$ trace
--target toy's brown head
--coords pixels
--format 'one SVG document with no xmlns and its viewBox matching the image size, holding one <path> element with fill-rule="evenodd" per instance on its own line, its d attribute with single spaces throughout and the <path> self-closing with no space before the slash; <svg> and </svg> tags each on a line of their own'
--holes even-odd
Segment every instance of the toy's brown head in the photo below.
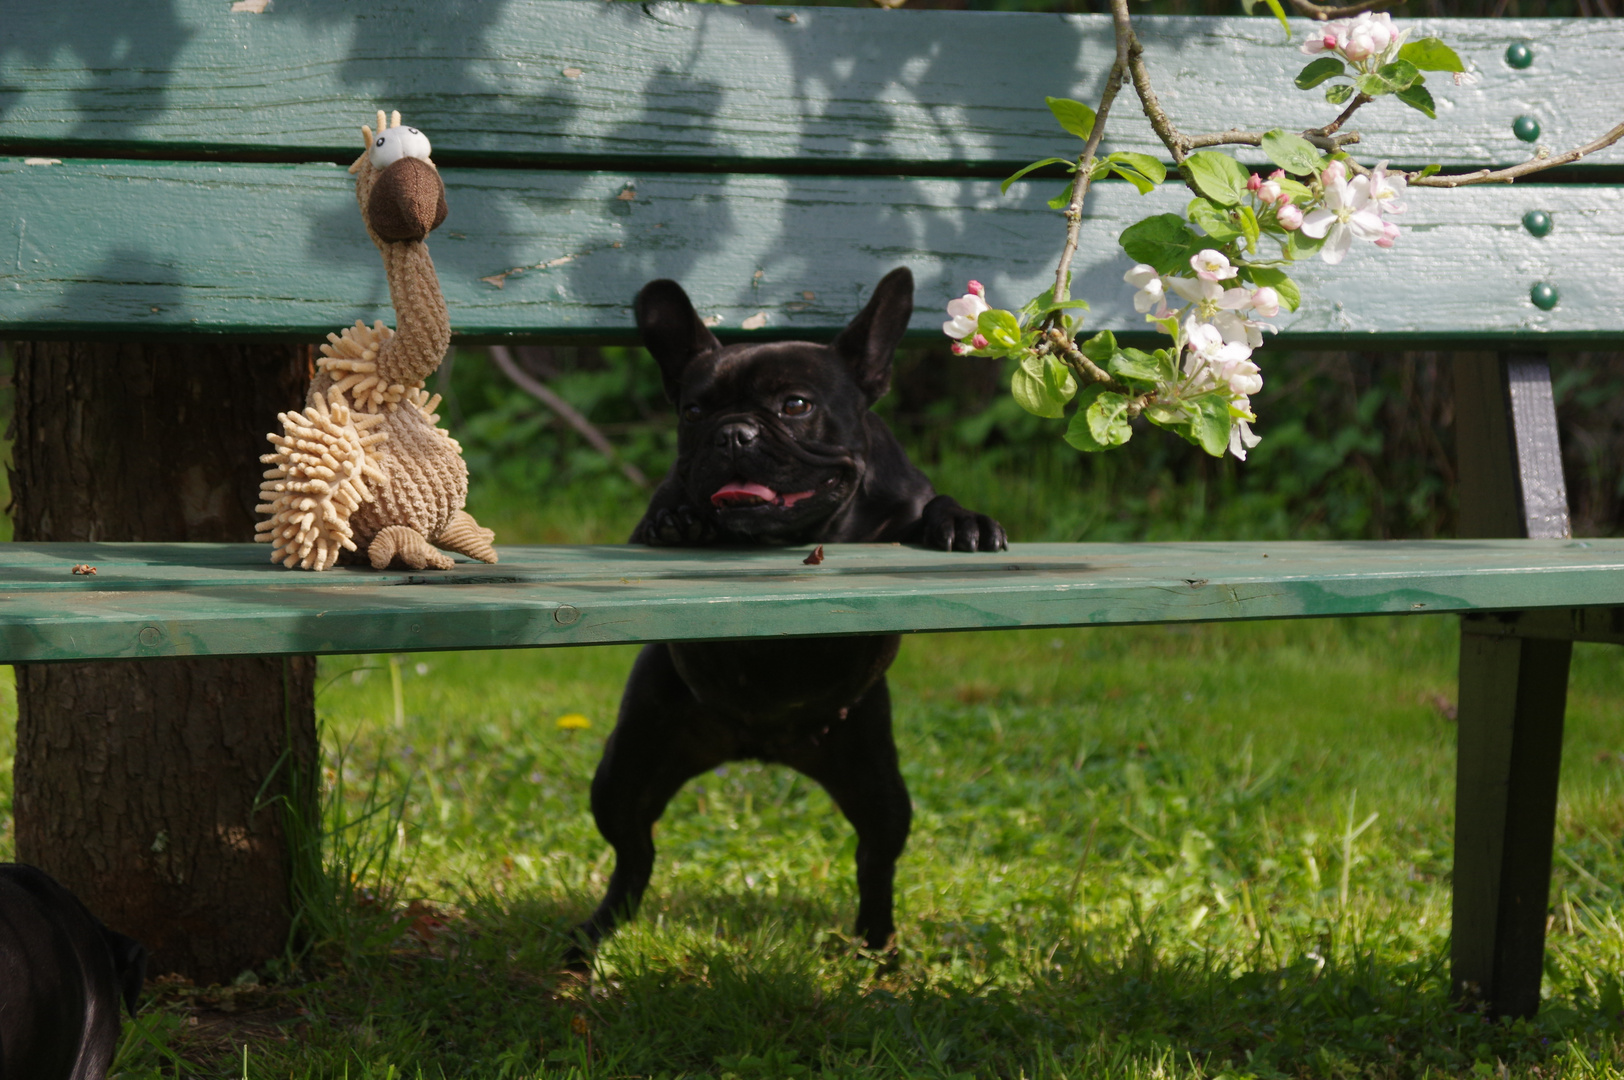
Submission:
<svg viewBox="0 0 1624 1080">
<path fill-rule="evenodd" d="M 447 212 L 443 183 L 430 158 L 430 142 L 418 129 L 401 125 L 398 111 L 387 118 L 379 111 L 377 132 L 363 125 L 362 132 L 367 148 L 349 170 L 358 174 L 357 196 L 369 229 L 380 242 L 421 241 L 445 220 Z"/>
</svg>

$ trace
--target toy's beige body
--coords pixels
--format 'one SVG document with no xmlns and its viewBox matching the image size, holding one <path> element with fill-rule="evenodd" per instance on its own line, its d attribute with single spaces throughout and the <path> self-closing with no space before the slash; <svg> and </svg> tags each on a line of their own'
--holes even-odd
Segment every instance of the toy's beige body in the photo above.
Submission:
<svg viewBox="0 0 1624 1080">
<path fill-rule="evenodd" d="M 449 551 L 494 564 L 493 534 L 464 511 L 468 477 L 458 444 L 436 424 L 438 397 L 429 397 L 423 385 L 444 358 L 450 339 L 449 318 L 424 237 L 445 216 L 443 194 L 433 209 L 439 180 L 426 156 L 403 157 L 381 170 L 373 164 L 371 129 L 362 128 L 369 147 L 353 166 L 357 198 L 368 233 L 382 254 L 398 329 L 360 323 L 328 338 L 303 412 L 281 414 L 284 434 L 269 436 L 277 450 L 261 459 L 268 465 L 258 510 L 271 516 L 259 525 L 258 539 L 273 544 L 272 561 L 319 571 L 335 564 L 344 552 L 364 554 L 374 567 L 450 568 Z M 391 201 L 387 209 L 373 203 L 381 178 L 392 172 L 380 197 Z M 400 134 L 398 112 L 390 129 L 379 112 L 379 133 Z"/>
</svg>

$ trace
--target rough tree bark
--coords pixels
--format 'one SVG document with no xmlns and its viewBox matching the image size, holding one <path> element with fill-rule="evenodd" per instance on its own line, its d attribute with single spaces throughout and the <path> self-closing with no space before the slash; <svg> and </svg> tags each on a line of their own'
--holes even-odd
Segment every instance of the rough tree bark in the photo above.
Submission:
<svg viewBox="0 0 1624 1080">
<path fill-rule="evenodd" d="M 17 856 L 56 876 L 108 924 L 143 941 L 153 954 L 153 973 L 178 972 L 200 982 L 221 982 L 282 952 L 291 923 L 291 879 L 297 854 L 284 826 L 282 798 L 299 791 L 306 815 L 314 810 L 317 752 L 313 707 L 314 659 L 246 657 L 19 665 L 15 803 Z M 304 346 L 25 343 L 14 346 L 13 513 L 17 541 L 251 541 L 262 454 L 277 412 L 303 403 L 310 358 Z"/>
</svg>

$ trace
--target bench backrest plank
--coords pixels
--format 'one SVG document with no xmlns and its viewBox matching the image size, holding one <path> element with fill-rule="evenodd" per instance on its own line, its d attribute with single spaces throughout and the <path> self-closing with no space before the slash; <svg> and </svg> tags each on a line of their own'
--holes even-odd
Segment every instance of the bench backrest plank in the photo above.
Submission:
<svg viewBox="0 0 1624 1080">
<path fill-rule="evenodd" d="M 494 160 L 539 167 L 664 160 L 674 167 L 939 173 L 967 167 L 992 176 L 1071 147 L 1044 107 L 1044 94 L 1096 100 L 1114 54 L 1108 16 L 822 9 L 554 0 L 448 7 L 407 0 L 379 0 L 360 9 L 309 0 L 280 0 L 263 14 L 235 13 L 218 0 L 179 0 L 154 17 L 109 22 L 97 0 L 9 0 L 0 62 L 0 153 L 57 150 L 83 156 L 265 156 L 298 161 L 352 158 L 355 126 L 382 103 L 431 133 L 440 164 Z M 1403 19 L 1417 36 L 1439 31 L 1484 78 L 1461 88 L 1436 75 L 1428 80 L 1443 113 L 1437 122 L 1390 101 L 1358 117 L 1371 153 L 1399 162 L 1478 166 L 1523 161 L 1532 149 L 1512 134 L 1513 119 L 1526 113 L 1540 122 L 1544 144 L 1566 149 L 1616 125 L 1624 88 L 1624 25 L 1583 19 Z M 1146 17 L 1136 20 L 1162 100 L 1188 132 L 1252 125 L 1315 127 L 1337 114 L 1318 93 L 1293 90 L 1288 79 L 1305 61 L 1273 18 Z M 1129 106 L 1112 123 L 1112 147 L 1166 156 L 1143 117 Z M 1534 44 L 1534 63 L 1516 71 L 1504 61 L 1507 45 L 1526 40 Z M 1589 166 L 1624 165 L 1624 146 L 1591 159 Z M 1314 23 L 1293 20 L 1293 44 L 1301 42 Z"/>
<path fill-rule="evenodd" d="M 397 106 L 432 134 L 453 213 L 431 244 L 461 340 L 631 339 L 630 297 L 656 275 L 681 279 L 723 336 L 826 336 L 843 324 L 885 270 L 908 263 L 919 281 L 914 334 L 936 335 L 945 302 L 975 276 L 1011 306 L 1049 283 L 1062 225 L 1044 202 L 1063 182 L 1041 178 L 1001 196 L 994 179 L 1025 160 L 1077 148 L 1046 112 L 1043 92 L 1094 97 L 1110 56 L 1104 17 L 764 8 L 526 0 L 455 13 L 398 0 L 355 13 L 286 0 L 263 14 L 234 13 L 220 3 L 186 0 L 165 16 L 107 30 L 90 0 L 19 0 L 9 7 L 0 65 L 0 149 L 64 163 L 0 162 L 0 337 L 116 338 L 206 335 L 311 340 L 356 319 L 391 318 L 382 278 L 338 165 L 357 153 L 355 128 L 378 105 Z M 1598 343 L 1624 334 L 1624 250 L 1619 187 L 1582 183 L 1413 194 L 1406 235 L 1392 252 L 1359 251 L 1339 269 L 1314 260 L 1297 265 L 1306 300 L 1301 313 L 1281 317 L 1282 343 L 1327 346 L 1366 343 Z M 1565 147 L 1616 123 L 1624 27 L 1587 20 L 1452 20 L 1436 26 L 1484 76 L 1475 86 L 1434 78 L 1444 117 L 1436 123 L 1389 101 L 1358 116 L 1371 148 L 1399 162 L 1505 163 L 1529 152 L 1509 131 L 1516 114 L 1539 118 L 1546 143 Z M 1190 131 L 1236 119 L 1308 124 L 1329 118 L 1320 96 L 1288 89 L 1301 60 L 1272 18 L 1150 18 L 1142 26 L 1165 103 Z M 1074 292 L 1096 303 L 1089 325 L 1143 337 L 1115 236 L 1145 213 L 1180 209 L 1189 194 L 1176 182 L 1143 199 L 1121 183 L 1102 183 L 1091 196 Z M 1126 98 L 1109 146 L 1161 152 Z M 1615 147 L 1569 175 L 1605 179 L 1624 153 Z M 1503 59 L 1508 42 L 1534 40 L 1534 65 L 1515 71 Z M 1552 214 L 1556 230 L 1538 239 L 1519 224 L 1531 208 Z M 1542 281 L 1559 290 L 1557 309 L 1542 313 L 1528 295 Z"/>
</svg>

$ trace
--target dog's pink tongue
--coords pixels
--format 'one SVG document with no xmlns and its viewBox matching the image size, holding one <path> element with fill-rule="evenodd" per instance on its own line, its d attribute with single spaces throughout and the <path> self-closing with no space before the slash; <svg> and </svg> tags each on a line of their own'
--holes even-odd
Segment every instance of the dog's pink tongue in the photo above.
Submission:
<svg viewBox="0 0 1624 1080">
<path fill-rule="evenodd" d="M 718 489 L 711 497 L 712 505 L 719 506 L 730 504 L 749 504 L 757 502 L 775 502 L 779 496 L 771 489 L 760 484 L 731 482 Z"/>
</svg>

